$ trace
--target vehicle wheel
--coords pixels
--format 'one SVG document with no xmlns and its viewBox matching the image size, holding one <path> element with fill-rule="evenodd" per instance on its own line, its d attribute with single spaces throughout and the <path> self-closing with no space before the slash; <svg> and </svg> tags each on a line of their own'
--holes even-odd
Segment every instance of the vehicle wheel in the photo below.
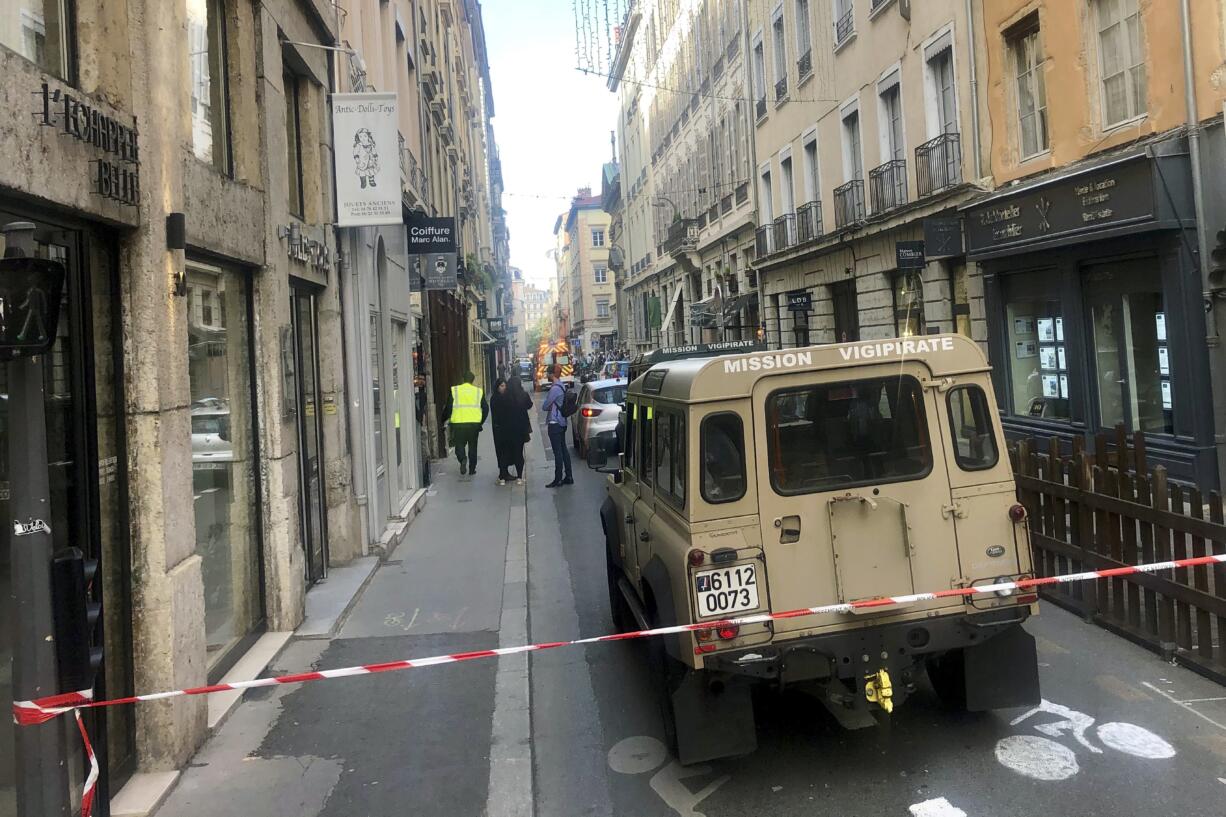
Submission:
<svg viewBox="0 0 1226 817">
<path fill-rule="evenodd" d="M 618 585 L 618 579 L 621 573 L 620 568 L 607 556 L 606 560 L 607 564 L 606 570 L 611 616 L 615 632 L 620 633 L 630 632 L 637 629 L 637 624 L 634 619 L 628 603 Z"/>
<path fill-rule="evenodd" d="M 964 652 L 959 648 L 946 653 L 938 657 L 928 659 L 926 666 L 930 681 L 939 699 L 948 707 L 956 711 L 966 711 L 967 701 Z"/>
<path fill-rule="evenodd" d="M 654 690 L 657 697 L 666 748 L 673 757 L 679 756 L 677 731 L 672 693 L 677 689 L 685 670 L 679 662 L 668 654 L 661 636 L 647 638 L 649 672 Z M 657 618 L 653 617 L 650 622 L 652 628 L 660 626 Z"/>
</svg>

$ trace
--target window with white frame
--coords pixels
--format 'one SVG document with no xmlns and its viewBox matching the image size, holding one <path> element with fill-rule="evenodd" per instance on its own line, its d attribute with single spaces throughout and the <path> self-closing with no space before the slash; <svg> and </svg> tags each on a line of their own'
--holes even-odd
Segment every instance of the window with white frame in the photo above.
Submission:
<svg viewBox="0 0 1226 817">
<path fill-rule="evenodd" d="M 902 103 L 899 71 L 895 70 L 878 84 L 881 157 L 884 161 L 905 159 L 905 143 L 903 129 Z"/>
<path fill-rule="evenodd" d="M 754 94 L 757 105 L 757 113 L 759 117 L 765 113 L 766 87 L 764 45 L 760 40 L 754 44 L 753 55 L 753 72 Z"/>
<path fill-rule="evenodd" d="M 603 284 L 607 283 L 607 266 L 598 265 L 594 267 L 594 280 L 596 284 Z"/>
<path fill-rule="evenodd" d="M 794 179 L 792 157 L 788 155 L 781 158 L 780 162 L 781 176 L 781 195 L 782 215 L 788 215 L 794 213 L 795 208 L 794 193 Z"/>
<path fill-rule="evenodd" d="M 803 151 L 805 193 L 807 202 L 814 202 L 820 200 L 820 184 L 817 135 L 813 134 L 804 144 Z"/>
<path fill-rule="evenodd" d="M 1043 71 L 1045 58 L 1040 37 L 1039 17 L 1037 10 L 1008 32 L 1007 39 L 1016 78 L 1016 100 L 1020 156 L 1024 159 L 1046 151 L 1049 147 L 1045 82 Z"/>
<path fill-rule="evenodd" d="M 772 26 L 775 90 L 775 100 L 781 100 L 787 95 L 787 64 L 786 39 L 784 27 L 783 9 L 780 5 L 773 15 Z"/>
<path fill-rule="evenodd" d="M 840 45 L 850 38 L 855 31 L 854 20 L 854 0 L 833 0 L 834 22 L 834 39 L 836 46 Z"/>
<path fill-rule="evenodd" d="M 599 229 L 593 228 L 591 232 L 592 247 L 603 247 L 605 243 L 605 233 L 604 229 Z"/>
<path fill-rule="evenodd" d="M 844 170 L 845 181 L 862 180 L 864 176 L 859 111 L 857 105 L 844 110 L 842 117 L 842 127 Z"/>
<path fill-rule="evenodd" d="M 1138 0 L 1094 0 L 1097 21 L 1098 45 L 1102 92 L 1103 126 L 1108 127 L 1144 115 L 1147 111 L 1147 76 L 1143 44 L 1144 38 Z"/>
<path fill-rule="evenodd" d="M 610 302 L 606 300 L 596 300 L 596 318 L 606 318 L 610 317 Z"/>
<path fill-rule="evenodd" d="M 809 0 L 795 0 L 795 17 L 798 63 L 798 76 L 803 77 L 812 72 L 811 57 L 811 36 Z"/>
<path fill-rule="evenodd" d="M 926 95 L 929 108 L 928 115 L 929 130 L 932 136 L 958 132 L 957 107 L 952 32 L 947 31 L 924 48 L 926 81 L 928 86 Z"/>
<path fill-rule="evenodd" d="M 763 218 L 762 224 L 772 222 L 774 217 L 773 192 L 771 174 L 768 168 L 761 173 L 761 200 L 760 205 Z"/>
</svg>

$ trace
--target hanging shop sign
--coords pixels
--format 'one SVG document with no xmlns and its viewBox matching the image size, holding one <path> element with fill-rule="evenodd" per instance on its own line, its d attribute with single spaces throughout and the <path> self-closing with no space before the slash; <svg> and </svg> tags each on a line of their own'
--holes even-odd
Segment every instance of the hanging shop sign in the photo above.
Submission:
<svg viewBox="0 0 1226 817">
<path fill-rule="evenodd" d="M 418 214 L 411 214 L 405 221 L 407 232 L 407 250 L 408 254 L 456 253 L 455 224 L 455 217 L 430 217 Z"/>
<path fill-rule="evenodd" d="M 896 265 L 898 270 L 923 270 L 926 264 L 925 251 L 925 241 L 897 241 L 896 246 Z"/>
<path fill-rule="evenodd" d="M 955 217 L 936 217 L 923 220 L 925 244 L 928 260 L 959 256 L 964 254 L 962 232 L 962 219 Z"/>
<path fill-rule="evenodd" d="M 353 93 L 332 95 L 334 163 L 337 197 L 337 226 L 344 227 L 397 225 L 402 223 L 397 95 L 393 93 Z"/>
<path fill-rule="evenodd" d="M 102 155 L 90 161 L 90 182 L 95 195 L 131 206 L 138 206 L 140 201 L 139 146 L 137 131 L 89 103 L 44 82 L 35 94 L 39 99 L 39 108 L 34 115 L 42 126 L 57 128 L 63 134 L 83 143 L 91 145 Z"/>
<path fill-rule="evenodd" d="M 425 290 L 453 290 L 458 286 L 457 273 L 457 258 L 455 253 L 433 253 L 422 255 L 422 276 Z"/>
<path fill-rule="evenodd" d="M 787 307 L 790 312 L 810 312 L 812 307 L 812 293 L 807 290 L 800 290 L 798 291 L 792 291 L 787 293 Z"/>
</svg>

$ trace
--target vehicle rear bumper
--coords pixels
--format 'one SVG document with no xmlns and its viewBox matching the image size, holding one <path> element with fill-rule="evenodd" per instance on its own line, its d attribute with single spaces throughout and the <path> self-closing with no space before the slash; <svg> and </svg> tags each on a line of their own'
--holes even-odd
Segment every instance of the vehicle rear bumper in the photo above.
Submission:
<svg viewBox="0 0 1226 817">
<path fill-rule="evenodd" d="M 900 681 L 907 682 L 918 660 L 955 650 L 975 647 L 1021 624 L 1030 616 L 1030 606 L 1018 606 L 968 614 L 961 614 L 851 629 L 785 640 L 777 637 L 774 643 L 706 655 L 703 663 L 707 670 L 768 680 L 783 685 L 803 682 L 856 679 L 879 669 L 886 669 Z"/>
</svg>

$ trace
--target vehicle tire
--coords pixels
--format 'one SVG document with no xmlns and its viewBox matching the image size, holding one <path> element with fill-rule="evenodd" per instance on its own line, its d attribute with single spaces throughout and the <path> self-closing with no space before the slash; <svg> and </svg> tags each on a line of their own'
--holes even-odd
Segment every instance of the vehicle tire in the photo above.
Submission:
<svg viewBox="0 0 1226 817">
<path fill-rule="evenodd" d="M 962 649 L 957 649 L 927 660 L 926 667 L 930 681 L 938 697 L 944 705 L 955 711 L 966 711 L 967 697 L 965 674 L 965 658 Z"/>
<path fill-rule="evenodd" d="M 618 585 L 618 580 L 622 570 L 607 556 L 606 560 L 607 564 L 606 571 L 611 617 L 615 632 L 622 633 L 633 631 L 638 629 L 628 604 Z"/>
<path fill-rule="evenodd" d="M 656 636 L 647 638 L 648 664 L 652 686 L 657 698 L 660 713 L 665 745 L 672 757 L 679 757 L 678 741 L 673 696 L 684 674 L 684 667 L 668 654 L 662 637 Z M 653 616 L 649 622 L 652 628 L 660 626 L 657 618 Z"/>
</svg>

